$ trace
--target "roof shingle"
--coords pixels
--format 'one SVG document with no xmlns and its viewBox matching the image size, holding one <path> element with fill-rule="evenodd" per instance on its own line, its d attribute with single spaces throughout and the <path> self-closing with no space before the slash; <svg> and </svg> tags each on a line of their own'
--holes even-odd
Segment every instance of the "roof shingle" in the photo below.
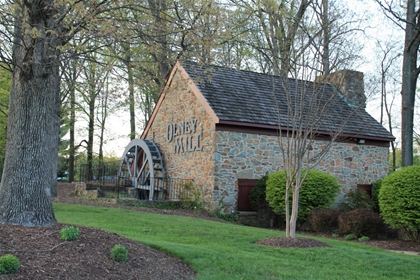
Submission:
<svg viewBox="0 0 420 280">
<path fill-rule="evenodd" d="M 209 105 L 221 121 L 228 121 L 252 124 L 278 126 L 289 128 L 296 124 L 290 116 L 290 108 L 295 108 L 294 112 L 298 114 L 302 111 L 303 118 L 312 119 L 317 118 L 316 124 L 311 124 L 317 131 L 325 133 L 335 132 L 343 125 L 342 134 L 354 135 L 391 140 L 395 139 L 388 131 L 363 109 L 359 109 L 349 106 L 337 92 L 336 88 L 329 84 L 323 84 L 247 71 L 240 71 L 217 66 L 200 65 L 192 62 L 183 62 L 182 66 L 197 86 Z M 316 110 L 313 105 L 316 99 Z"/>
</svg>

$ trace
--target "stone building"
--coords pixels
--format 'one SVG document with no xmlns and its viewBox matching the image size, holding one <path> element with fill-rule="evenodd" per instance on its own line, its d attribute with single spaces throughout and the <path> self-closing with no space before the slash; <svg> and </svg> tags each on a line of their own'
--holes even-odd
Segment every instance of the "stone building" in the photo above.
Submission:
<svg viewBox="0 0 420 280">
<path fill-rule="evenodd" d="M 279 138 L 281 134 L 283 142 L 287 142 L 286 132 L 291 130 L 291 121 L 286 112 L 293 102 L 304 102 L 305 106 L 301 111 L 304 118 L 309 116 L 311 96 L 318 96 L 317 102 L 325 105 L 313 131 L 316 141 L 310 145 L 311 150 L 318 151 L 328 146 L 333 135 L 340 134 L 316 168 L 329 173 L 337 177 L 342 187 L 341 196 L 352 189 L 363 186 L 368 186 L 389 173 L 388 165 L 389 145 L 395 138 L 364 110 L 365 100 L 362 73 L 353 71 L 341 71 L 325 77 L 320 77 L 314 82 L 285 78 L 246 71 L 238 71 L 216 66 L 203 66 L 193 63 L 183 63 L 177 62 L 173 69 L 141 138 L 156 144 L 160 151 L 165 171 L 165 178 L 177 178 L 192 179 L 195 186 L 201 187 L 205 199 L 210 202 L 213 208 L 219 208 L 226 213 L 235 210 L 249 210 L 248 197 L 249 192 L 256 180 L 267 174 L 284 168 Z"/>
</svg>

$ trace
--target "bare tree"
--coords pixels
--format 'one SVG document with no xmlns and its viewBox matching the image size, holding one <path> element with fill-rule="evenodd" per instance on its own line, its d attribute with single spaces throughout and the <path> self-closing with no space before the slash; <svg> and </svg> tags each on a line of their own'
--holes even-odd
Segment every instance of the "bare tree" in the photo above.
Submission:
<svg viewBox="0 0 420 280">
<path fill-rule="evenodd" d="M 356 36 L 361 36 L 363 31 L 360 26 L 363 20 L 341 2 L 332 0 L 320 0 L 315 2 L 311 5 L 315 19 L 315 24 L 309 26 L 310 30 L 304 30 L 311 42 L 311 48 L 315 54 L 315 56 L 320 58 L 319 64 L 323 65 L 318 70 L 320 75 L 325 74 L 345 68 L 350 69 L 352 64 L 359 60 L 362 46 L 355 40 Z M 310 31 L 315 28 L 317 31 Z"/>
<path fill-rule="evenodd" d="M 298 215 L 300 190 L 310 170 L 316 167 L 341 135 L 346 124 L 358 108 L 349 106 L 346 112 L 342 112 L 345 116 L 341 121 L 332 117 L 337 100 L 341 98 L 335 90 L 327 83 L 332 82 L 339 90 L 344 81 L 356 75 L 359 79 L 361 72 L 338 72 L 334 74 L 318 77 L 316 82 L 309 82 L 313 74 L 308 66 L 306 72 L 301 70 L 302 80 L 290 79 L 283 82 L 279 90 L 285 92 L 285 100 L 276 100 L 278 111 L 278 120 L 280 127 L 279 145 L 283 159 L 286 182 L 285 210 L 286 218 L 286 237 L 295 238 L 296 228 L 296 223 Z M 326 130 L 325 123 L 334 123 L 334 129 Z M 323 141 L 322 145 L 316 143 L 321 139 Z M 292 204 L 288 204 L 291 196 Z"/>
<path fill-rule="evenodd" d="M 263 57 L 262 59 L 269 69 L 274 75 L 287 76 L 292 72 L 298 58 L 298 54 L 308 47 L 308 43 L 301 45 L 296 45 L 296 41 L 302 31 L 301 26 L 305 25 L 305 16 L 313 0 L 294 1 L 276 0 L 250 2 L 245 0 L 237 2 L 238 7 L 249 14 L 250 19 L 254 22 L 253 29 L 249 35 L 253 38 L 250 43 L 253 48 Z"/>
<path fill-rule="evenodd" d="M 76 100 L 77 80 L 79 79 L 81 70 L 83 69 L 80 64 L 83 63 L 79 58 L 77 54 L 67 52 L 63 55 L 63 59 L 61 62 L 61 81 L 62 79 L 61 88 L 61 100 L 68 103 L 69 125 L 69 145 L 68 166 L 68 170 L 69 174 L 68 179 L 69 182 L 73 182 L 75 178 L 75 155 L 76 151 L 79 146 L 75 144 L 75 137 L 76 129 L 75 131 L 76 121 L 76 110 L 77 112 Z"/>
<path fill-rule="evenodd" d="M 118 95 L 118 91 L 116 87 L 116 82 L 110 77 L 110 73 L 107 73 L 104 78 L 104 85 L 99 95 L 97 108 L 96 109 L 96 125 L 99 131 L 97 134 L 97 139 L 99 139 L 98 155 L 99 165 L 102 166 L 104 162 L 104 145 L 106 141 L 105 137 L 106 125 L 108 118 L 118 107 L 119 103 L 117 100 Z"/>
<path fill-rule="evenodd" d="M 381 93 L 380 112 L 381 110 L 380 121 L 381 125 L 384 124 L 385 116 L 387 120 L 388 129 L 392 135 L 394 126 L 393 121 L 392 111 L 394 102 L 396 97 L 395 91 L 388 95 L 389 88 L 390 88 L 389 84 L 393 85 L 398 84 L 397 78 L 400 76 L 395 74 L 392 68 L 396 66 L 396 61 L 401 58 L 401 54 L 395 52 L 396 46 L 386 42 L 385 46 L 381 46 L 379 42 L 378 43 L 381 50 L 382 54 L 380 65 L 380 75 Z M 395 143 L 391 141 L 392 161 L 392 170 L 396 170 L 397 166 L 396 155 L 396 150 Z"/>
</svg>

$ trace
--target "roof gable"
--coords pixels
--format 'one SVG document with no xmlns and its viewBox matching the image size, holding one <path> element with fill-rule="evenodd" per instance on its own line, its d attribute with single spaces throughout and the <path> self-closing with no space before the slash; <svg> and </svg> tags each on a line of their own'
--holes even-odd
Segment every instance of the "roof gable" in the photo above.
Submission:
<svg viewBox="0 0 420 280">
<path fill-rule="evenodd" d="M 152 125 L 155 118 L 159 111 L 159 109 L 164 101 L 167 94 L 172 84 L 175 75 L 180 74 L 182 78 L 187 84 L 193 93 L 196 97 L 198 101 L 204 108 L 208 114 L 213 120 L 215 123 L 219 123 L 219 119 L 212 107 L 207 103 L 206 99 L 198 88 L 196 83 L 193 81 L 189 75 L 181 65 L 179 61 L 173 67 L 166 83 L 158 99 L 154 108 L 151 116 L 147 123 L 145 128 L 140 138 L 145 139 L 149 130 Z"/>
</svg>

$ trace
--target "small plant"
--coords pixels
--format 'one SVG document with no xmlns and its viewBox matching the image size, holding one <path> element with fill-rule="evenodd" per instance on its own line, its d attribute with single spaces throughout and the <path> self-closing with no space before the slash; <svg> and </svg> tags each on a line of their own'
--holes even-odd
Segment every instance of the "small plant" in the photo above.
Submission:
<svg viewBox="0 0 420 280">
<path fill-rule="evenodd" d="M 370 238 L 366 236 L 363 236 L 358 239 L 360 242 L 365 242 L 370 240 Z"/>
<path fill-rule="evenodd" d="M 340 235 L 337 233 L 332 233 L 332 237 L 334 238 L 338 238 Z"/>
<path fill-rule="evenodd" d="M 128 252 L 127 248 L 122 245 L 118 244 L 111 249 L 110 255 L 111 259 L 112 259 L 118 262 L 125 262 L 128 258 Z"/>
<path fill-rule="evenodd" d="M 227 222 L 233 223 L 237 222 L 237 213 L 234 212 L 229 214 L 225 214 L 221 213 L 219 209 L 216 209 L 210 213 L 211 215 L 212 216 L 221 220 L 223 220 Z"/>
<path fill-rule="evenodd" d="M 77 240 L 80 234 L 80 229 L 72 226 L 69 226 L 62 228 L 60 232 L 60 237 L 62 240 L 69 241 Z"/>
<path fill-rule="evenodd" d="M 18 259 L 18 258 L 11 254 L 7 254 L 1 257 L 0 258 L 0 274 L 8 274 L 16 272 L 19 269 L 20 263 Z"/>
<path fill-rule="evenodd" d="M 195 186 L 190 182 L 183 184 L 180 186 L 183 193 L 180 197 L 182 204 L 185 209 L 196 210 L 201 210 L 205 208 L 206 208 L 206 203 L 204 199 L 202 197 L 202 188 Z"/>
<path fill-rule="evenodd" d="M 353 234 L 349 234 L 345 236 L 345 239 L 348 240 L 353 240 L 357 239 L 357 236 Z"/>
</svg>

